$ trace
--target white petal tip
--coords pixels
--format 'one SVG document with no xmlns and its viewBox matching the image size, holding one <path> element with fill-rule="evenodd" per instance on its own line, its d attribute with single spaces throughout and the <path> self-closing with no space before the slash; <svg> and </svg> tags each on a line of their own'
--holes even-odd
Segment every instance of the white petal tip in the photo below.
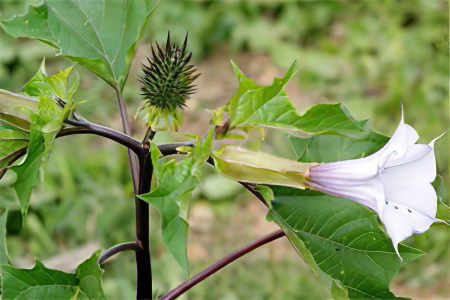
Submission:
<svg viewBox="0 0 450 300">
<path fill-rule="evenodd" d="M 393 245 L 397 255 L 400 259 L 403 264 L 403 260 L 402 257 L 401 257 L 399 252 L 398 249 L 398 244 L 394 244 L 393 242 Z"/>
<path fill-rule="evenodd" d="M 447 131 L 443 133 L 439 136 L 432 140 L 429 144 L 429 146 L 433 147 L 432 148 L 434 147 L 434 143 L 443 136 L 447 133 Z"/>
<path fill-rule="evenodd" d="M 404 115 L 403 102 L 401 102 L 401 119 L 400 124 L 404 124 Z"/>
</svg>

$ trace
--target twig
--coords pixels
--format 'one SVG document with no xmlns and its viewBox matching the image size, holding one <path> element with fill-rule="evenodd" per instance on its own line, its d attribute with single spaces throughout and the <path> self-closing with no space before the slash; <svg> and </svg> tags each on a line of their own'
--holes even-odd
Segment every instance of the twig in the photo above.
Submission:
<svg viewBox="0 0 450 300">
<path fill-rule="evenodd" d="M 255 196 L 268 208 L 269 208 L 269 206 L 261 193 L 257 191 L 254 187 L 254 184 L 252 184 L 245 182 L 240 182 L 239 180 L 239 183 L 243 186 Z"/>
<path fill-rule="evenodd" d="M 164 156 L 167 155 L 177 154 L 178 152 L 176 149 L 183 146 L 194 147 L 195 145 L 195 141 L 193 140 L 190 141 L 174 143 L 171 143 L 159 145 L 158 146 L 159 149 Z"/>
<path fill-rule="evenodd" d="M 120 252 L 132 250 L 138 252 L 136 251 L 140 251 L 143 249 L 135 242 L 127 242 L 129 243 L 124 243 L 116 245 L 104 251 L 100 254 L 99 263 L 99 264 L 103 264 L 104 263 L 111 257 L 116 254 Z"/>
<path fill-rule="evenodd" d="M 147 129 L 147 131 L 143 139 L 142 144 L 148 144 L 148 142 L 152 140 L 156 133 L 155 130 L 154 132 L 150 126 Z"/>
<path fill-rule="evenodd" d="M 161 298 L 161 300 L 171 300 L 175 299 L 181 295 L 200 282 L 204 280 L 226 266 L 230 263 L 238 259 L 248 253 L 268 243 L 280 238 L 286 234 L 280 229 L 279 229 L 253 242 L 237 251 L 232 253 L 221 259 L 214 264 L 199 273 L 170 291 L 166 295 Z"/>
<path fill-rule="evenodd" d="M 61 129 L 59 133 L 57 134 L 56 138 L 77 134 L 93 134 L 105 137 L 121 144 L 132 150 L 134 153 L 140 154 L 144 151 L 141 143 L 133 138 L 125 134 L 107 127 L 106 127 L 86 121 L 83 118 L 84 122 L 70 120 L 66 120 L 65 123 L 76 127 L 65 128 Z"/>
</svg>

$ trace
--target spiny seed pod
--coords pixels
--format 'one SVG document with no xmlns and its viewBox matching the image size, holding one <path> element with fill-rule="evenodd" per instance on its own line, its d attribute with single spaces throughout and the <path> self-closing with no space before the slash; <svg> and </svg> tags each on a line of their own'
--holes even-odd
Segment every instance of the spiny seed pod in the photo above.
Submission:
<svg viewBox="0 0 450 300">
<path fill-rule="evenodd" d="M 163 51 L 157 42 L 156 45 L 157 52 L 151 46 L 152 54 L 152 59 L 147 58 L 149 65 L 143 65 L 143 76 L 139 77 L 139 81 L 143 84 L 141 90 L 145 100 L 139 109 L 138 114 L 145 112 L 143 118 L 147 120 L 148 124 L 153 130 L 158 131 L 170 130 L 177 131 L 183 125 L 183 119 L 182 110 L 186 105 L 186 101 L 195 91 L 194 80 L 201 74 L 194 74 L 196 70 L 193 65 L 188 65 L 193 53 L 186 54 L 186 50 L 188 34 L 186 34 L 184 42 L 181 48 L 170 40 L 170 33 L 169 31 L 166 45 Z"/>
</svg>

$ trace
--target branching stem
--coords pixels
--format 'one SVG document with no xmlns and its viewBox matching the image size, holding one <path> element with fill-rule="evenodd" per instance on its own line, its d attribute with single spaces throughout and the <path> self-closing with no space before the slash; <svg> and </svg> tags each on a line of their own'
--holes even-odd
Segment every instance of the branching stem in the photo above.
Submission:
<svg viewBox="0 0 450 300">
<path fill-rule="evenodd" d="M 235 261 L 246 254 L 266 244 L 271 242 L 284 236 L 286 234 L 280 229 L 279 229 L 259 239 L 236 251 L 226 256 L 218 261 L 217 262 L 181 284 L 177 287 L 170 291 L 164 296 L 160 300 L 172 300 L 177 298 L 184 293 L 197 284 L 204 280 L 229 264 Z"/>
<path fill-rule="evenodd" d="M 64 128 L 57 134 L 57 138 L 71 135 L 80 134 L 92 134 L 102 136 L 123 145 L 139 155 L 143 152 L 142 144 L 138 141 L 127 135 L 118 131 L 96 124 L 90 122 L 88 123 L 70 120 L 66 120 L 64 123 L 72 125 L 77 127 Z"/>
<path fill-rule="evenodd" d="M 116 254 L 121 252 L 126 251 L 132 250 L 137 252 L 142 250 L 138 243 L 134 242 L 127 242 L 129 243 L 124 243 L 116 245 L 104 251 L 100 254 L 99 263 L 99 264 L 103 264 L 104 263 L 111 257 Z"/>
</svg>

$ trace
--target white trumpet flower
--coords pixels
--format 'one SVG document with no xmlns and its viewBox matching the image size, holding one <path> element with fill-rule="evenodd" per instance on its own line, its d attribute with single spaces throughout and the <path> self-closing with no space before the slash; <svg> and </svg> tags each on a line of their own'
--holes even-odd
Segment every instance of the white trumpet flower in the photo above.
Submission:
<svg viewBox="0 0 450 300">
<path fill-rule="evenodd" d="M 362 204 L 377 212 L 380 219 L 384 225 L 398 255 L 398 244 L 414 233 L 422 233 L 429 229 L 434 222 L 445 222 L 436 218 L 437 206 L 437 195 L 431 184 L 436 178 L 436 163 L 434 151 L 434 143 L 441 136 L 435 139 L 428 144 L 415 144 L 419 137 L 416 131 L 410 125 L 404 124 L 403 113 L 401 121 L 393 136 L 383 148 L 374 154 L 364 158 L 330 163 L 318 164 L 310 168 L 306 175 L 306 185 L 330 195 L 345 198 Z"/>
</svg>

